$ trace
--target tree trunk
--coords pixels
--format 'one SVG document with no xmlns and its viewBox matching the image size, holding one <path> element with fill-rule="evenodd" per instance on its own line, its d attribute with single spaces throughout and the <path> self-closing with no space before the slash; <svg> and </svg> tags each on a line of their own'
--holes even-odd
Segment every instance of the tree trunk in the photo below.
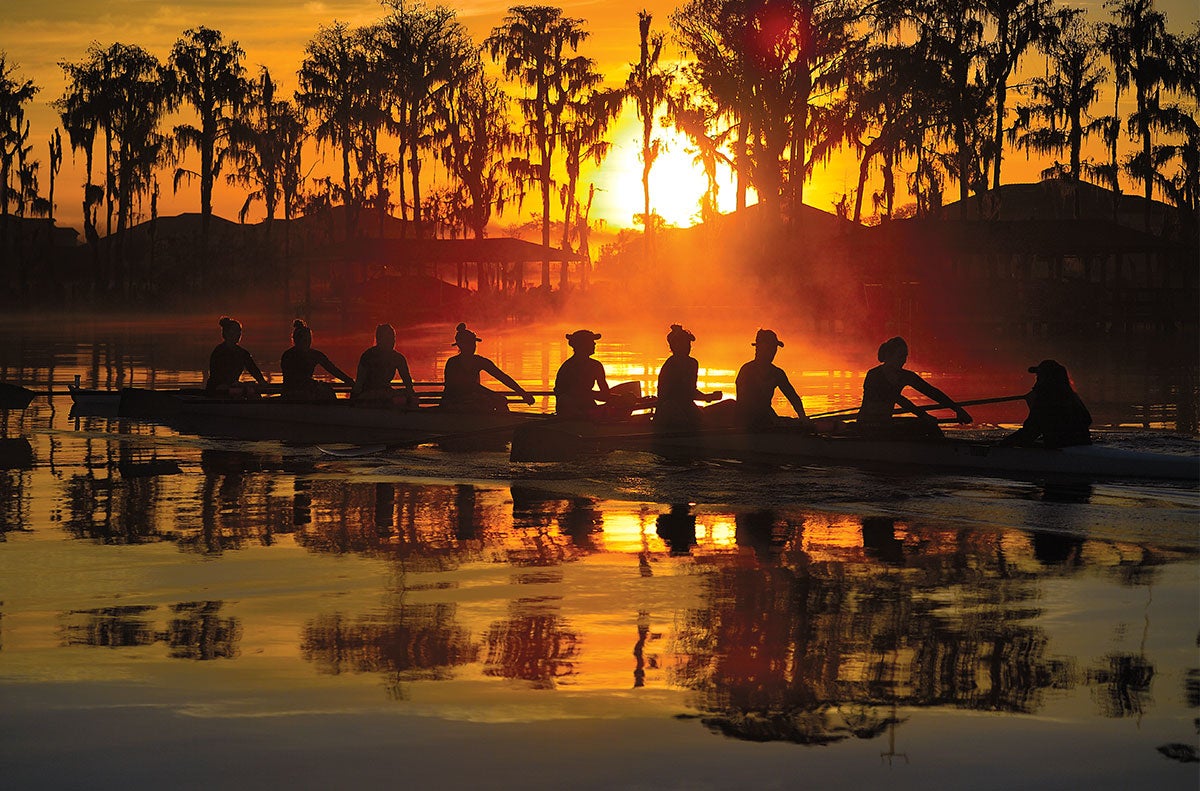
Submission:
<svg viewBox="0 0 1200 791">
<path fill-rule="evenodd" d="M 542 160 L 540 164 L 542 193 L 542 243 L 544 248 L 542 266 L 542 286 L 547 292 L 551 289 L 549 252 L 550 242 L 550 194 L 551 184 L 548 146 L 542 146 Z"/>
</svg>

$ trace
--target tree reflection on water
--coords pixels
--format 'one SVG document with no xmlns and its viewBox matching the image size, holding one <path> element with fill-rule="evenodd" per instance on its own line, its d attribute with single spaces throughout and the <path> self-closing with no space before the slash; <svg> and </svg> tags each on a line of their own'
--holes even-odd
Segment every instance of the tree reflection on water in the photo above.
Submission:
<svg viewBox="0 0 1200 791">
<path fill-rule="evenodd" d="M 318 672 L 335 675 L 345 672 L 379 673 L 387 677 L 389 690 L 394 697 L 404 698 L 403 683 L 420 680 L 433 681 L 450 679 L 452 669 L 477 662 L 481 647 L 472 640 L 469 631 L 456 622 L 456 608 L 453 604 L 405 605 L 395 607 L 378 617 L 351 618 L 341 613 L 323 614 L 309 621 L 304 629 L 301 645 L 302 656 L 316 665 Z"/>
<path fill-rule="evenodd" d="M 128 648 L 164 643 L 168 648 L 170 658 L 198 660 L 232 659 L 238 656 L 242 630 L 239 620 L 234 617 L 222 617 L 223 603 L 218 600 L 174 603 L 168 607 L 170 616 L 164 628 L 157 628 L 154 618 L 158 611 L 156 605 L 138 605 L 118 606 L 66 612 L 60 616 L 59 634 L 62 645 L 110 648 Z"/>
<path fill-rule="evenodd" d="M 917 525 L 888 516 L 856 517 L 771 509 L 730 512 L 681 504 L 636 512 L 633 506 L 532 488 L 353 480 L 315 476 L 302 463 L 243 459 L 205 450 L 195 497 L 167 492 L 182 476 L 121 474 L 121 457 L 89 453 L 85 471 L 64 480 L 63 528 L 75 536 L 113 544 L 172 540 L 183 550 L 215 554 L 288 536 L 313 553 L 362 555 L 394 565 L 398 573 L 377 612 L 320 612 L 303 622 L 299 653 L 322 674 L 369 673 L 382 675 L 392 696 L 406 699 L 408 683 L 449 680 L 467 671 L 547 690 L 587 682 L 584 660 L 594 622 L 565 616 L 567 565 L 606 553 L 628 554 L 629 585 L 665 585 L 656 569 L 678 567 L 698 586 L 699 602 L 666 613 L 643 602 L 629 602 L 632 685 L 640 689 L 664 683 L 687 692 L 698 717 L 710 731 L 739 739 L 817 744 L 877 737 L 904 720 L 896 711 L 932 706 L 1027 715 L 1042 710 L 1049 695 L 1087 685 L 1103 717 L 1140 717 L 1151 707 L 1155 662 L 1143 654 L 1116 650 L 1103 657 L 1061 655 L 1042 624 L 1041 587 L 1048 579 L 1090 574 L 1127 586 L 1149 586 L 1162 566 L 1181 557 L 1167 550 L 1093 541 L 1082 534 Z M 153 605 L 64 612 L 59 630 L 62 645 L 116 648 L 166 644 L 172 657 L 201 660 L 236 657 L 242 628 L 236 618 L 221 616 L 221 601 L 171 604 L 166 623 Z M 411 574 L 451 574 L 471 565 L 506 568 L 519 594 L 500 593 L 504 616 L 468 616 L 455 597 L 456 576 L 413 584 Z M 419 589 L 446 600 L 407 602 L 405 593 Z M 529 585 L 553 585 L 553 595 L 529 595 Z M 600 613 L 606 621 L 622 618 L 620 611 Z"/>
</svg>

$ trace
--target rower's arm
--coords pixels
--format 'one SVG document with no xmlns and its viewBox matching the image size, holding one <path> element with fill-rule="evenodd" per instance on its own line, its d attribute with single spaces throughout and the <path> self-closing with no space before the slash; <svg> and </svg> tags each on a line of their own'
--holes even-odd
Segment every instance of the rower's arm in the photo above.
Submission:
<svg viewBox="0 0 1200 791">
<path fill-rule="evenodd" d="M 602 365 L 597 365 L 598 371 L 596 378 L 596 383 L 598 390 L 598 400 L 603 401 L 607 401 L 609 396 L 609 386 L 606 379 L 606 375 Z"/>
<path fill-rule="evenodd" d="M 339 368 L 323 353 L 319 353 L 320 357 L 318 361 L 323 368 L 332 375 L 347 384 L 353 385 L 355 380 Z"/>
<path fill-rule="evenodd" d="M 404 389 L 410 397 L 415 397 L 415 388 L 407 362 L 406 358 L 402 355 L 400 355 L 397 366 L 397 370 L 399 374 Z"/>
<path fill-rule="evenodd" d="M 530 395 L 510 376 L 501 370 L 491 360 L 486 360 L 483 370 L 487 371 L 491 375 L 496 379 L 522 397 L 526 404 L 534 404 L 534 398 Z"/>
<path fill-rule="evenodd" d="M 261 385 L 267 385 L 267 380 L 250 353 L 246 352 L 245 366 L 249 374 Z"/>
<path fill-rule="evenodd" d="M 808 420 L 801 398 L 786 376 L 786 374 L 782 374 L 778 386 L 780 390 L 802 420 Z"/>
<path fill-rule="evenodd" d="M 961 423 L 971 423 L 971 417 L 964 409 L 960 407 L 945 393 L 918 376 L 914 375 L 912 380 L 909 384 L 916 390 L 945 408 L 954 410 Z"/>
</svg>

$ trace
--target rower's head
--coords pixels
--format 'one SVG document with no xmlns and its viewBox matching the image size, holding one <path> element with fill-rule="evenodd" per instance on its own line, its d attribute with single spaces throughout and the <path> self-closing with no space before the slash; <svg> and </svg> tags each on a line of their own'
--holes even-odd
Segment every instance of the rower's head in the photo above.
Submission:
<svg viewBox="0 0 1200 791">
<path fill-rule="evenodd" d="M 603 336 L 599 333 L 595 333 L 586 329 L 581 329 L 574 332 L 566 334 L 565 336 L 569 344 L 576 354 L 586 356 L 591 356 L 596 350 L 596 341 Z"/>
<path fill-rule="evenodd" d="M 877 359 L 882 363 L 894 366 L 898 368 L 903 367 L 907 360 L 909 352 L 908 346 L 906 342 L 902 337 L 897 336 L 889 339 L 880 346 L 877 353 Z"/>
<path fill-rule="evenodd" d="M 783 347 L 784 343 L 779 339 L 775 331 L 768 329 L 758 329 L 755 340 L 752 344 L 755 348 L 755 359 L 769 362 L 774 360 L 779 348 Z"/>
<path fill-rule="evenodd" d="M 695 340 L 694 334 L 678 324 L 672 324 L 666 339 L 669 347 L 674 354 L 686 356 L 690 353 L 692 344 Z"/>
<path fill-rule="evenodd" d="M 1028 371 L 1038 376 L 1034 387 L 1040 391 L 1049 392 L 1053 391 L 1060 392 L 1068 392 L 1072 390 L 1069 375 L 1064 366 L 1052 359 L 1045 359 L 1035 366 L 1031 366 Z"/>
<path fill-rule="evenodd" d="M 239 342 L 242 336 L 243 329 L 241 323 L 234 319 L 223 315 L 219 320 L 223 339 L 231 344 L 235 344 Z"/>
<path fill-rule="evenodd" d="M 466 323 L 459 323 L 456 328 L 454 345 L 458 347 L 462 353 L 469 354 L 473 354 L 478 344 L 482 339 L 475 333 L 466 327 Z"/>
<path fill-rule="evenodd" d="M 376 345 L 382 348 L 389 349 L 393 349 L 395 344 L 396 338 L 395 329 L 387 323 L 377 325 L 375 332 Z"/>
<path fill-rule="evenodd" d="M 312 331 L 303 319 L 295 319 L 293 323 L 292 339 L 295 346 L 303 349 L 307 349 L 311 348 L 313 339 Z"/>
</svg>

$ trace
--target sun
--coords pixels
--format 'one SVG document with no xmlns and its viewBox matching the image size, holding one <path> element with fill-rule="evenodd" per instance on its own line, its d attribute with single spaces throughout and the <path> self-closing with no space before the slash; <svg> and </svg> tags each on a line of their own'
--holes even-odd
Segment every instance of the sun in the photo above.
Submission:
<svg viewBox="0 0 1200 791">
<path fill-rule="evenodd" d="M 699 222 L 700 201 L 708 185 L 701 165 L 694 161 L 695 149 L 684 134 L 660 127 L 655 128 L 655 136 L 661 141 L 662 149 L 651 171 L 650 186 L 651 209 L 661 216 L 669 226 L 688 227 Z M 643 210 L 641 143 L 641 128 L 634 113 L 625 113 L 611 137 L 613 145 L 607 157 L 594 175 L 598 189 L 594 214 L 619 227 L 634 227 L 636 218 Z M 718 170 L 718 208 L 723 212 L 732 210 L 736 198 L 732 178 L 725 167 Z"/>
</svg>

